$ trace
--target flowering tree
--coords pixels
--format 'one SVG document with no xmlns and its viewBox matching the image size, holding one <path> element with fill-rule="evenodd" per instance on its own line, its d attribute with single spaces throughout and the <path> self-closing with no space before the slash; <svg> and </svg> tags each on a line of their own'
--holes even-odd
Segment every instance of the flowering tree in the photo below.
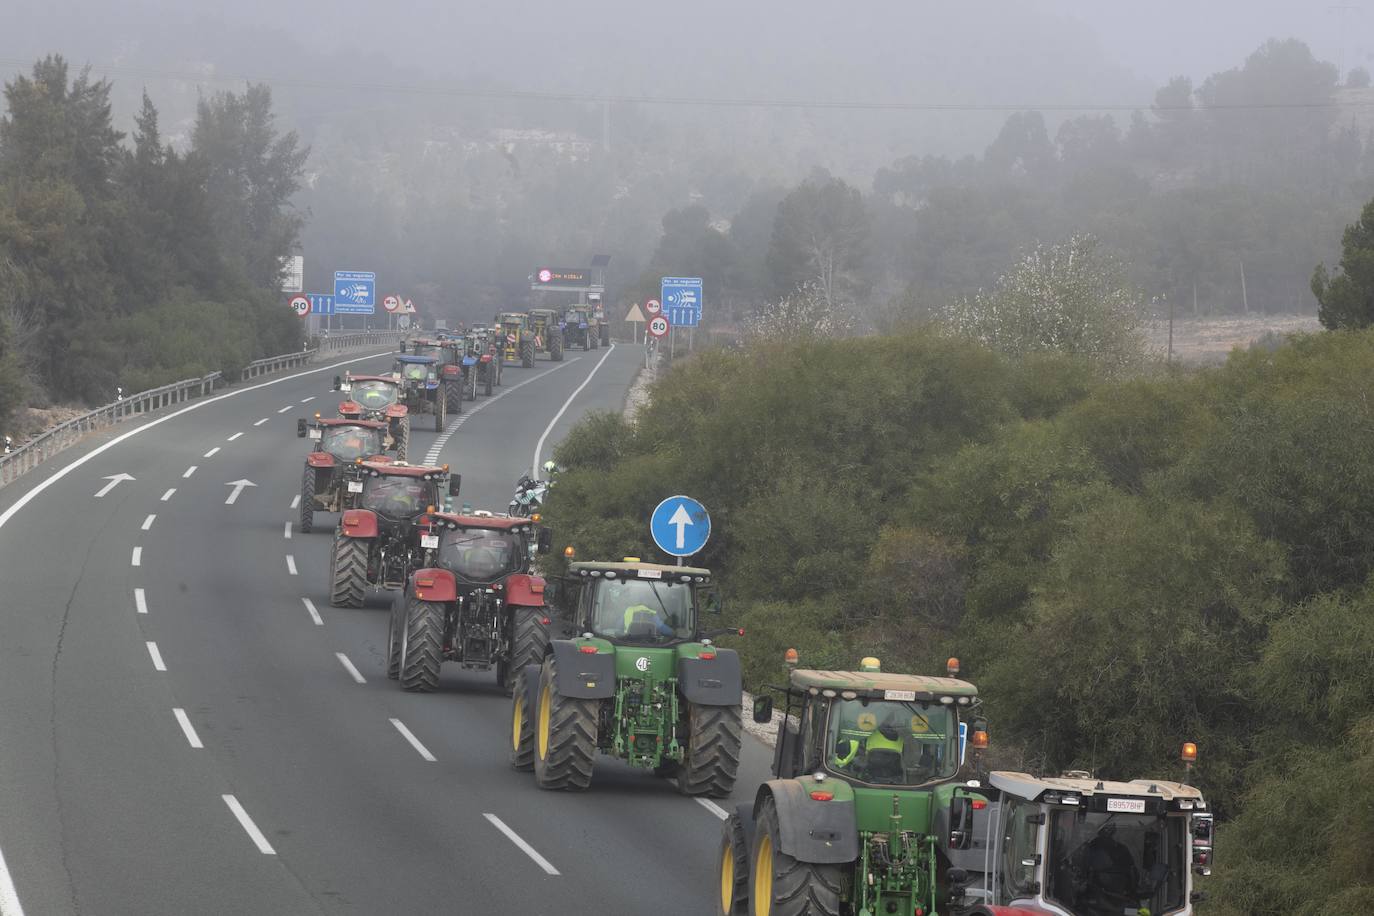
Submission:
<svg viewBox="0 0 1374 916">
<path fill-rule="evenodd" d="M 1088 235 L 1076 235 L 1064 242 L 1049 246 L 1041 245 L 1024 255 L 1011 272 L 1000 278 L 993 290 L 958 300 L 944 310 L 946 324 L 957 333 L 974 338 L 995 349 L 1015 355 L 1052 350 L 1084 357 L 1115 373 L 1138 363 L 1145 357 L 1144 317 L 1137 292 L 1126 285 L 1120 264 L 1100 250 L 1097 240 Z"/>
<path fill-rule="evenodd" d="M 766 303 L 742 321 L 743 336 L 750 339 L 802 337 L 836 337 L 848 335 L 853 327 L 852 310 L 831 298 L 820 281 L 810 281 L 802 284 L 791 294 Z"/>
</svg>

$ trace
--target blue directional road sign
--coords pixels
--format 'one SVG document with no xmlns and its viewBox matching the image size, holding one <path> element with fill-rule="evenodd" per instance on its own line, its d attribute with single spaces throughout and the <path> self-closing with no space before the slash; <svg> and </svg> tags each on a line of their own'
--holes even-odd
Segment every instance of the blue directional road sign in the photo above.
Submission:
<svg viewBox="0 0 1374 916">
<path fill-rule="evenodd" d="M 700 323 L 702 312 L 702 278 L 687 278 L 665 277 L 661 279 L 661 301 L 663 309 L 673 327 L 697 327 Z"/>
<path fill-rule="evenodd" d="M 664 500 L 656 507 L 651 518 L 651 534 L 659 549 L 670 555 L 680 557 L 690 556 L 700 551 L 708 540 L 711 528 L 710 517 L 703 505 L 690 497 L 679 495 Z"/>
<path fill-rule="evenodd" d="M 371 315 L 375 313 L 375 272 L 351 271 L 335 271 L 334 306 L 336 314 L 362 314 Z"/>
<path fill-rule="evenodd" d="M 330 315 L 335 314 L 334 299 L 333 295 L 315 294 L 306 294 L 311 304 L 311 314 L 320 315 Z"/>
</svg>

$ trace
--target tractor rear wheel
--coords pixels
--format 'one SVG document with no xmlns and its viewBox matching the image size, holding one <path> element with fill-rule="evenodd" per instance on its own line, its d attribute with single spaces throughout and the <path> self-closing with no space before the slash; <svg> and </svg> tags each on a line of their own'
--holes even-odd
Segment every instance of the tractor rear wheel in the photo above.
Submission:
<svg viewBox="0 0 1374 916">
<path fill-rule="evenodd" d="M 555 657 L 548 656 L 541 667 L 537 694 L 534 769 L 537 784 L 543 789 L 587 789 L 591 781 L 597 736 L 597 700 L 567 698 L 558 692 Z"/>
<path fill-rule="evenodd" d="M 442 657 L 442 642 L 444 618 L 443 604 L 413 600 L 407 597 L 405 601 L 405 618 L 400 663 L 400 679 L 403 690 L 414 692 L 431 692 L 437 688 Z"/>
<path fill-rule="evenodd" d="M 461 378 L 457 381 L 445 381 L 444 386 L 444 394 L 446 401 L 446 407 L 448 411 L 456 415 L 462 413 L 463 391 L 463 382 Z"/>
<path fill-rule="evenodd" d="M 310 533 L 313 529 L 313 518 L 315 507 L 316 473 L 314 468 L 307 465 L 303 473 L 299 507 L 299 528 L 302 533 Z"/>
<path fill-rule="evenodd" d="M 736 780 L 741 750 L 742 731 L 741 708 L 737 706 L 703 706 L 689 703 L 688 715 L 689 735 L 686 755 L 678 775 L 678 787 L 683 794 L 697 796 L 726 797 L 731 793 Z"/>
<path fill-rule="evenodd" d="M 394 437 L 395 441 L 395 447 L 398 461 L 405 462 L 407 458 L 407 454 L 410 435 L 410 421 L 409 414 L 398 421 L 396 432 Z"/>
<path fill-rule="evenodd" d="M 561 333 L 556 333 L 550 336 L 549 345 L 549 350 L 552 361 L 557 362 L 563 361 L 563 339 Z"/>
<path fill-rule="evenodd" d="M 599 338 L 594 328 L 589 327 L 587 332 L 588 348 L 592 350 L 598 349 L 599 345 Z"/>
<path fill-rule="evenodd" d="M 535 356 L 534 344 L 533 340 L 524 340 L 520 342 L 519 351 L 519 356 L 522 368 L 531 368 L 534 366 Z"/>
<path fill-rule="evenodd" d="M 468 400 L 475 401 L 477 396 L 477 377 L 476 368 L 469 372 L 465 383 L 468 389 L 466 393 Z"/>
<path fill-rule="evenodd" d="M 509 760 L 512 766 L 518 770 L 530 770 L 533 766 L 535 751 L 535 736 L 534 731 L 535 721 L 534 710 L 527 708 L 526 675 L 524 669 L 517 669 L 514 679 L 513 699 L 512 741 Z"/>
<path fill-rule="evenodd" d="M 751 887 L 749 913 L 753 916 L 839 916 L 845 887 L 842 865 L 801 862 L 781 850 L 779 821 L 773 801 L 768 797 L 760 807 L 753 847 L 750 852 L 749 868 Z"/>
<path fill-rule="evenodd" d="M 738 814 L 731 813 L 724 822 L 718 857 L 717 875 L 720 889 L 720 908 L 717 912 L 724 916 L 748 916 L 748 895 L 750 858 L 743 825 Z"/>
<path fill-rule="evenodd" d="M 337 607 L 362 608 L 367 581 L 367 566 L 371 539 L 336 536 L 331 557 L 331 574 L 330 605 Z"/>
<path fill-rule="evenodd" d="M 403 639 L 403 631 L 405 620 L 405 594 L 399 592 L 394 595 L 389 621 L 387 649 L 387 678 L 394 680 L 399 679 L 401 664 L 401 650 Z"/>
<path fill-rule="evenodd" d="M 528 665 L 539 666 L 550 648 L 549 626 L 543 622 L 549 618 L 549 610 L 545 608 L 528 608 L 522 607 L 510 609 L 512 619 L 509 660 L 497 664 L 497 675 L 498 685 L 510 688 L 512 679 L 509 672 L 518 672 Z"/>
<path fill-rule="evenodd" d="M 435 399 L 433 403 L 433 407 L 435 418 L 435 433 L 443 432 L 446 415 L 446 393 L 445 388 L 441 387 L 435 391 Z"/>
<path fill-rule="evenodd" d="M 485 374 L 484 389 L 484 395 L 490 397 L 493 392 L 493 385 L 501 385 L 501 369 L 499 363 L 494 361 L 489 363 Z"/>
</svg>

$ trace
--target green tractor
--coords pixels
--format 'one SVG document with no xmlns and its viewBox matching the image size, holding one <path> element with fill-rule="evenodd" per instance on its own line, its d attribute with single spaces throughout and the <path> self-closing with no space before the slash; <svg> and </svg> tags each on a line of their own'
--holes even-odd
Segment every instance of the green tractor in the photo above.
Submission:
<svg viewBox="0 0 1374 916">
<path fill-rule="evenodd" d="M 540 308 L 529 310 L 528 315 L 531 329 L 534 335 L 536 350 L 540 352 L 547 352 L 552 362 L 559 362 L 563 360 L 564 341 L 560 314 L 557 310 Z"/>
<path fill-rule="evenodd" d="M 971 728 L 974 748 L 985 746 L 986 726 L 981 718 L 968 718 L 978 703 L 975 685 L 956 678 L 957 660 L 950 660 L 950 678 L 883 673 L 877 659 L 865 658 L 857 672 L 792 669 L 784 694 L 786 702 L 773 762 L 773 778 L 759 788 L 753 804 L 740 806 L 726 819 L 718 857 L 719 893 L 716 904 L 723 916 L 840 916 L 933 916 L 949 896 L 948 817 L 971 799 L 970 790 L 956 780 L 962 765 L 965 728 Z M 772 696 L 755 698 L 754 720 L 764 724 L 772 720 Z"/>
<path fill-rule="evenodd" d="M 624 562 L 576 562 L 560 585 L 567 590 L 561 602 L 580 637 L 554 640 L 541 665 L 528 665 L 517 671 L 513 694 L 513 722 L 510 759 L 516 769 L 533 769 L 538 786 L 547 789 L 587 789 L 590 784 L 597 752 L 675 780 L 685 795 L 726 797 L 733 789 L 740 760 L 742 683 L 738 654 L 712 644 L 713 636 L 743 632 L 718 626 L 722 605 L 708 569 L 649 564 L 629 557 Z"/>
<path fill-rule="evenodd" d="M 523 368 L 532 368 L 534 364 L 535 350 L 535 339 L 530 327 L 528 314 L 520 312 L 503 312 L 498 314 L 496 320 L 498 333 L 502 339 L 500 356 L 503 361 L 519 361 Z"/>
</svg>

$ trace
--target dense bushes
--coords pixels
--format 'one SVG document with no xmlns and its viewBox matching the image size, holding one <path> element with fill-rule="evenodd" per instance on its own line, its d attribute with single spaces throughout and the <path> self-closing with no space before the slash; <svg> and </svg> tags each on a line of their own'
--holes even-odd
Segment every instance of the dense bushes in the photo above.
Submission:
<svg viewBox="0 0 1374 916">
<path fill-rule="evenodd" d="M 935 673 L 953 653 L 985 693 L 1002 761 L 1047 771 L 1082 766 L 1108 776 L 1178 776 L 1177 747 L 1197 739 L 1203 756 L 1194 774 L 1226 817 L 1213 910 L 1231 913 L 1320 913 L 1326 897 L 1359 911 L 1374 892 L 1369 778 L 1374 761 L 1374 626 L 1370 624 L 1374 543 L 1374 334 L 1347 332 L 1302 338 L 1274 350 L 1236 353 L 1222 369 L 1106 382 L 1068 358 L 1044 354 L 1019 362 L 916 328 L 894 336 L 834 341 L 798 340 L 702 354 L 672 370 L 634 426 L 611 414 L 582 423 L 557 454 L 567 469 L 546 513 L 560 538 L 585 556 L 651 555 L 645 520 L 656 501 L 678 491 L 700 497 L 713 512 L 714 537 L 699 560 L 720 572 L 730 599 L 730 617 L 750 630 L 739 644 L 752 686 L 781 677 L 781 650 L 795 644 L 807 664 L 852 666 L 861 654 L 881 654 L 891 666 Z"/>
</svg>

